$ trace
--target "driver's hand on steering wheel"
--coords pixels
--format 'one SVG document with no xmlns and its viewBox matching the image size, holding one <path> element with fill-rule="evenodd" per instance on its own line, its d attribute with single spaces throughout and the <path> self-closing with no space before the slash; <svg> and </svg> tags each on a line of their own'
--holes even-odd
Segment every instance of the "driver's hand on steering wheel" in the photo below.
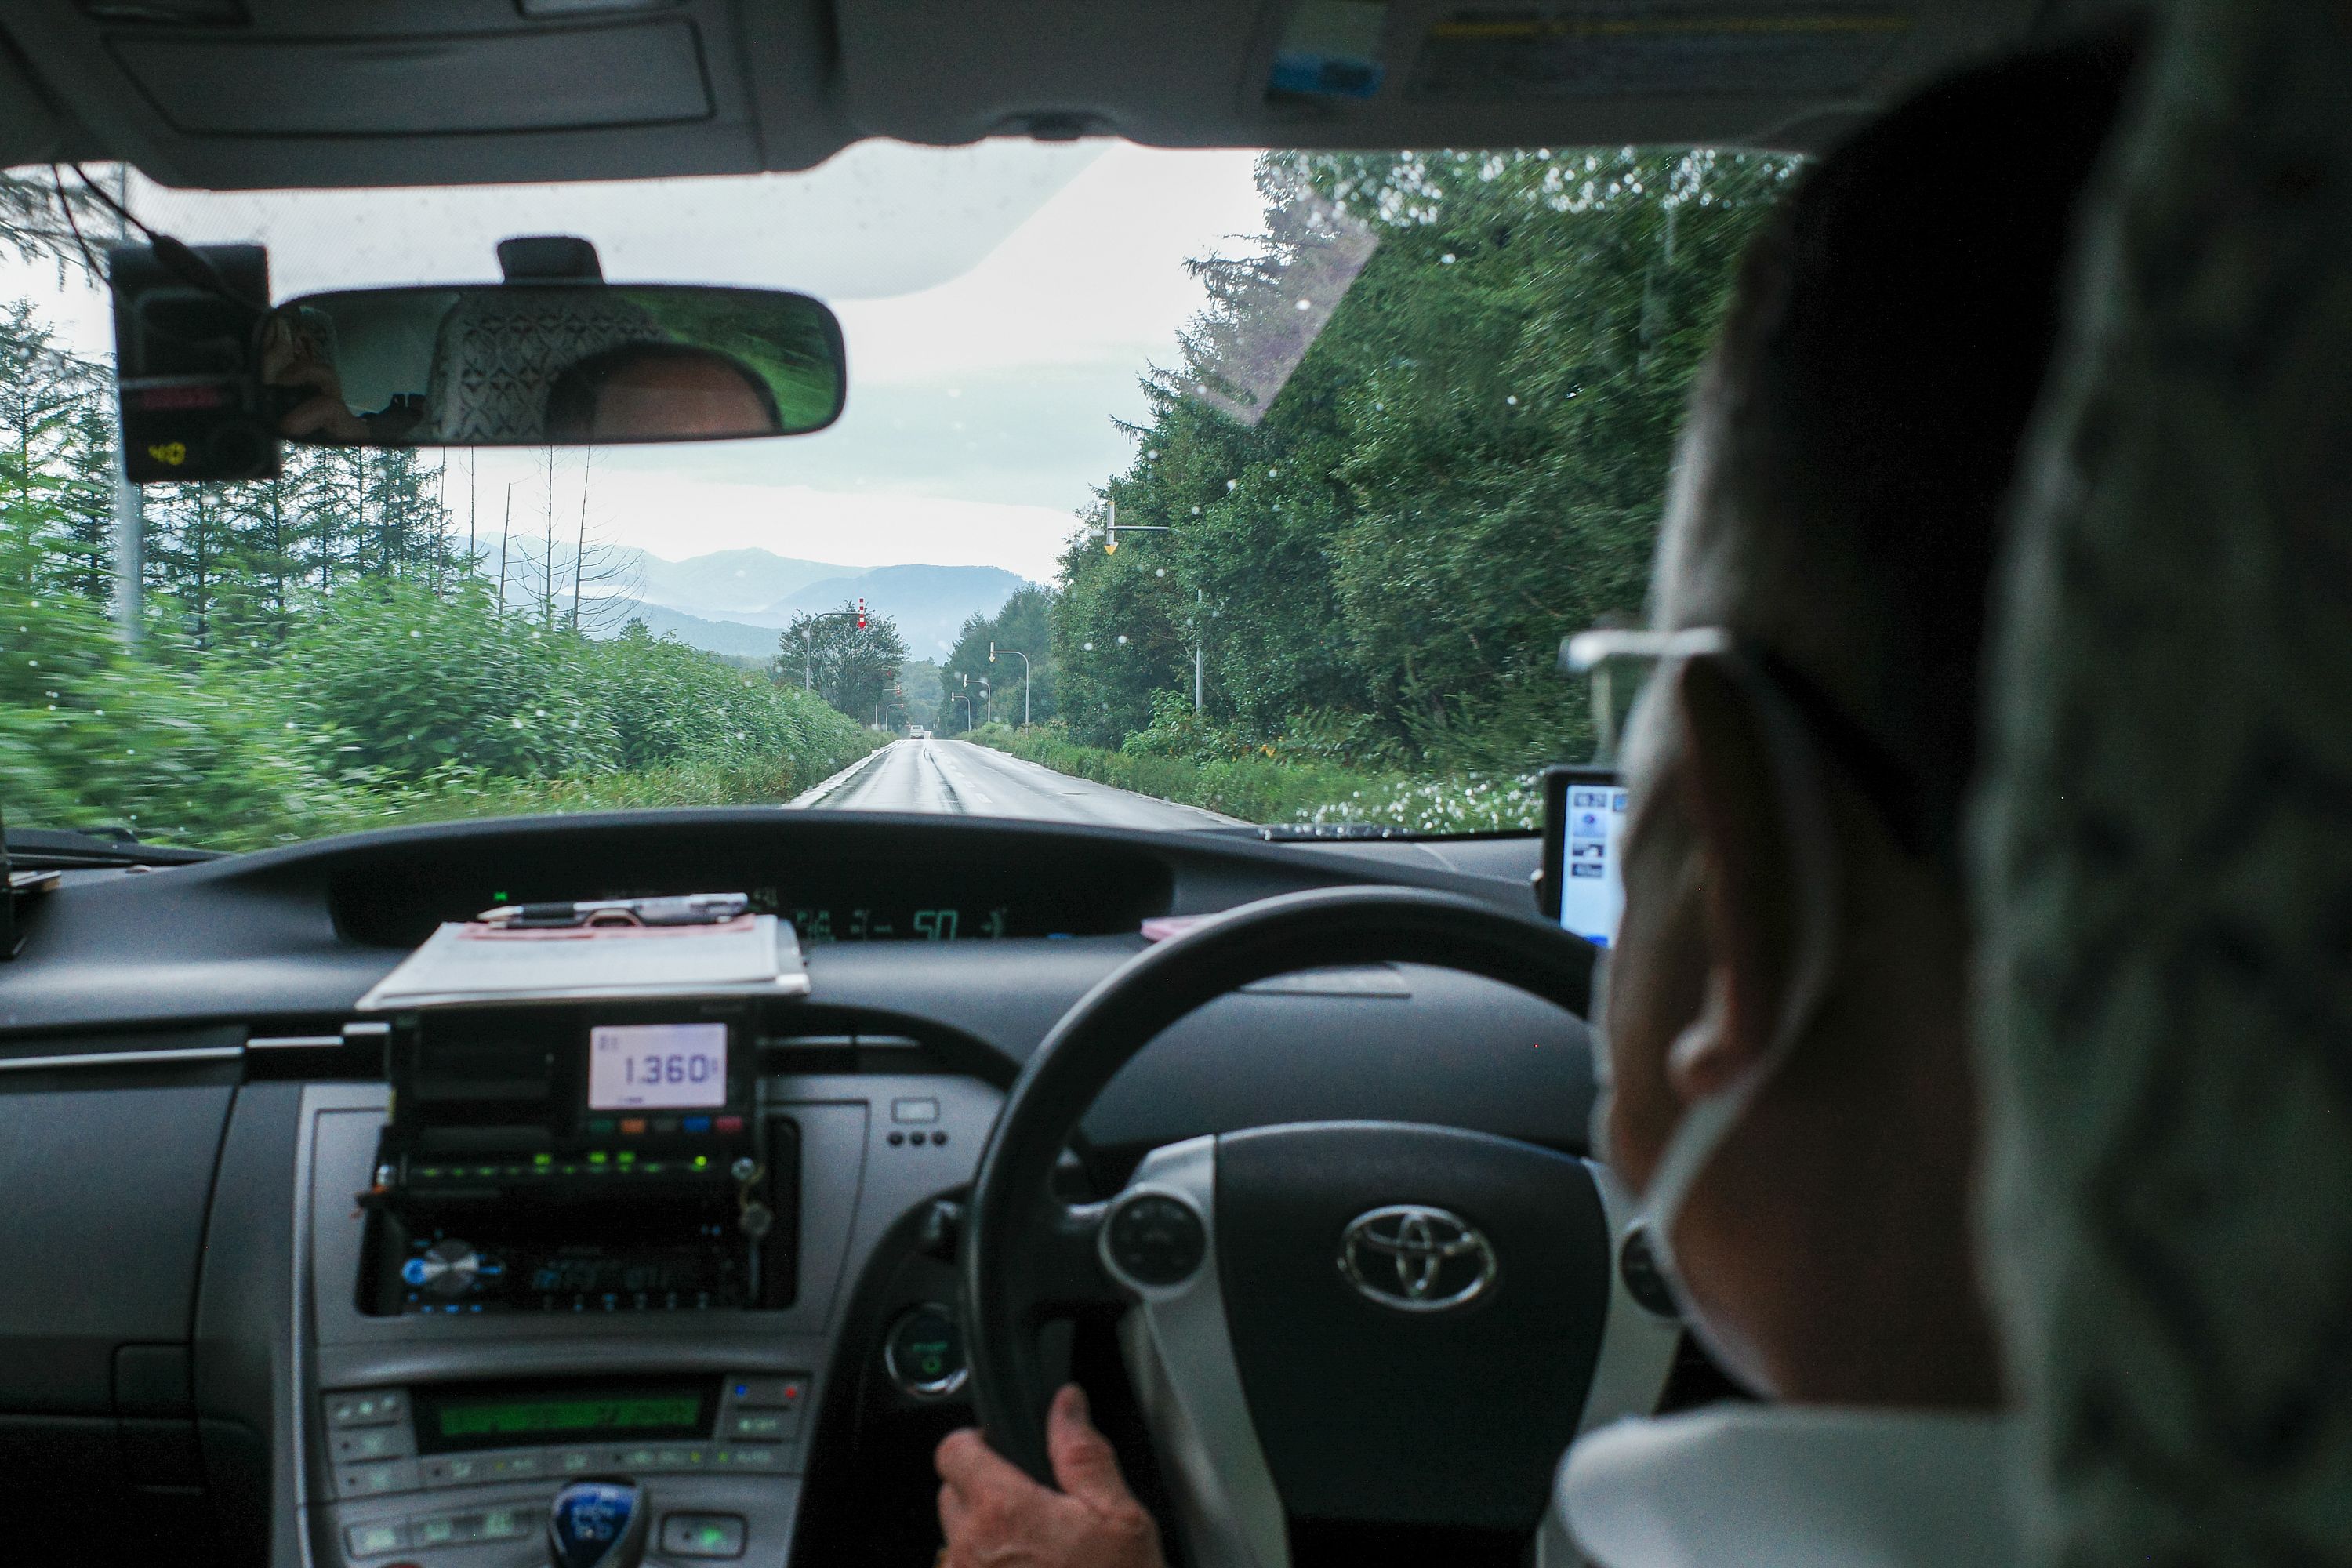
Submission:
<svg viewBox="0 0 2352 1568">
<path fill-rule="evenodd" d="M 1110 1445 L 1090 1423 L 1085 1394 L 1073 1384 L 1060 1388 L 1048 1412 L 1048 1454 L 1059 1491 L 1045 1488 L 991 1449 L 976 1428 L 961 1429 L 943 1438 L 935 1454 L 935 1468 L 942 1480 L 938 1504 L 946 1543 L 939 1568 L 1164 1568 L 1157 1526 L 1127 1487 Z"/>
</svg>

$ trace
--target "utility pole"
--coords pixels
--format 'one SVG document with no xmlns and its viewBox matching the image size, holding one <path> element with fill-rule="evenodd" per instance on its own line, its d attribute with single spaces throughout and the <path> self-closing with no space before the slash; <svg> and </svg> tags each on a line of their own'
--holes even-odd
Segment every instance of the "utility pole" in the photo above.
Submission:
<svg viewBox="0 0 2352 1568">
<path fill-rule="evenodd" d="M 1193 695 L 1193 707 L 1196 717 L 1202 713 L 1203 705 L 1205 589 L 1196 589 L 1196 608 L 1194 627 L 1195 647 Z"/>
<path fill-rule="evenodd" d="M 1000 651 L 1023 658 L 1024 668 L 1024 729 L 1030 725 L 1030 660 L 1028 656 L 1019 650 L 1007 648 L 1000 650 L 992 640 L 989 655 L 990 662 L 994 662 Z M 1197 684 L 1196 679 L 1196 711 L 1198 707 Z"/>
<path fill-rule="evenodd" d="M 142 489 L 128 479 L 119 452 L 114 477 L 113 514 L 115 575 L 112 608 L 120 636 L 126 647 L 135 651 L 141 640 L 143 619 L 143 559 L 146 527 Z"/>
<path fill-rule="evenodd" d="M 804 648 L 804 689 L 813 692 L 813 643 L 811 632 L 804 628 L 803 634 Z"/>
<path fill-rule="evenodd" d="M 506 489 L 505 512 L 502 529 L 500 553 L 500 570 L 497 595 L 497 607 L 502 614 L 509 557 L 510 553 L 512 490 L 514 482 L 509 481 Z"/>
<path fill-rule="evenodd" d="M 143 625 L 143 572 L 146 527 L 142 490 L 127 477 L 127 433 L 118 428 L 118 450 L 113 486 L 112 524 L 115 563 L 115 578 L 112 607 L 120 637 L 127 647 L 135 652 L 141 641 Z M 128 244 L 132 233 L 127 217 L 129 163 L 120 170 L 114 226 L 116 244 Z"/>
</svg>

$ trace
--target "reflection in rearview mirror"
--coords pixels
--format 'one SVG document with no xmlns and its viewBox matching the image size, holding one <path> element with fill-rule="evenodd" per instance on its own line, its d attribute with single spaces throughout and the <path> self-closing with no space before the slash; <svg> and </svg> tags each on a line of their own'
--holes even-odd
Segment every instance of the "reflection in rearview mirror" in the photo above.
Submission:
<svg viewBox="0 0 2352 1568">
<path fill-rule="evenodd" d="M 807 296 L 745 289 L 563 282 L 338 291 L 302 297 L 275 309 L 262 324 L 257 356 L 265 401 L 282 437 L 310 444 L 381 446 L 541 446 L 737 438 L 808 433 L 831 425 L 844 406 L 845 378 L 840 326 L 827 307 Z"/>
</svg>

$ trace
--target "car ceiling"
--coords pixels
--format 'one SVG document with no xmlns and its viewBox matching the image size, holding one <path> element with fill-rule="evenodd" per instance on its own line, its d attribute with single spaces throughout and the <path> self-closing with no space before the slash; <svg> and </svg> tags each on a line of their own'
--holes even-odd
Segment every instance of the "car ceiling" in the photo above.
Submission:
<svg viewBox="0 0 2352 1568">
<path fill-rule="evenodd" d="M 1154 146 L 1454 147 L 1671 142 L 1808 150 L 1920 79 L 2107 7 L 2042 0 L 417 0 L 321 5 L 315 0 L 12 0 L 0 13 L 0 165 L 61 159 L 128 161 L 164 184 L 226 189 L 604 179 L 806 169 L 865 137 L 956 145 L 995 135 L 1118 135 Z M 1381 78 L 1370 96 L 1273 90 L 1277 55 L 1329 36 L 1334 16 L 1342 29 L 1376 38 Z"/>
</svg>

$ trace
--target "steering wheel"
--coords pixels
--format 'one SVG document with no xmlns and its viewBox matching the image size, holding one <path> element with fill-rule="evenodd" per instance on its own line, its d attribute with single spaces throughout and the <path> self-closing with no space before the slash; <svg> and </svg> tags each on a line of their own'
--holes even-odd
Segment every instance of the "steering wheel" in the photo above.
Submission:
<svg viewBox="0 0 2352 1568">
<path fill-rule="evenodd" d="M 985 1435 L 998 1452 L 1048 1485 L 1041 1330 L 1054 1319 L 1121 1308 L 1120 1343 L 1194 1563 L 1287 1568 L 1289 1520 L 1529 1531 L 1537 1523 L 1560 1453 L 1584 1426 L 1655 1405 L 1679 1326 L 1639 1302 L 1616 1258 L 1630 1205 L 1599 1164 L 1514 1140 L 1453 1128 L 1384 1121 L 1302 1122 L 1191 1139 L 1153 1151 L 1109 1201 L 1073 1205 L 1055 1195 L 1052 1173 L 1085 1114 L 1117 1071 L 1166 1028 L 1203 1005 L 1257 980 L 1312 968 L 1399 961 L 1454 969 L 1515 986 L 1581 1017 L 1589 1003 L 1594 949 L 1577 938 L 1453 893 L 1354 887 L 1286 895 L 1243 906 L 1136 956 L 1075 1004 L 1025 1064 L 1001 1110 L 963 1219 L 958 1258 L 972 1394 Z"/>
</svg>

